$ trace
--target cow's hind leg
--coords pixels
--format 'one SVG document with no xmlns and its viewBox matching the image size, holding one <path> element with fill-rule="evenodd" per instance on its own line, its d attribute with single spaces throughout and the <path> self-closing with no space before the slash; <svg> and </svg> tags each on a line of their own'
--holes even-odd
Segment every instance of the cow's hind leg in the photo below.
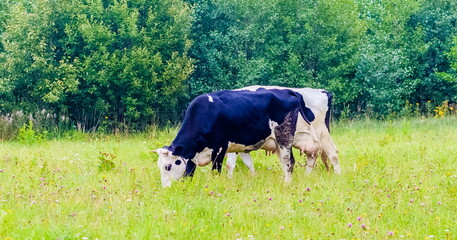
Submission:
<svg viewBox="0 0 457 240">
<path fill-rule="evenodd" d="M 279 147 L 277 153 L 277 154 L 281 161 L 284 174 L 284 182 L 289 183 L 290 183 L 292 179 L 292 175 L 295 163 L 295 160 L 292 153 L 292 149 L 282 148 L 284 147 Z"/>
<path fill-rule="evenodd" d="M 296 128 L 296 123 L 298 115 L 298 110 L 293 111 L 287 114 L 283 123 L 275 128 L 274 131 L 276 139 L 278 145 L 278 149 L 277 153 L 282 165 L 285 176 L 284 181 L 287 183 L 291 182 L 292 178 L 292 175 L 295 163 L 295 160 L 293 156 L 292 149 L 293 140 Z"/>
<path fill-rule="evenodd" d="M 306 154 L 307 161 L 306 168 L 306 173 L 309 174 L 311 173 L 314 168 L 316 161 L 316 154 L 312 153 L 314 154 Z"/>
<path fill-rule="evenodd" d="M 330 171 L 329 163 L 329 159 L 326 153 L 324 152 L 326 151 L 321 151 L 321 158 L 324 164 L 327 171 Z"/>
<path fill-rule="evenodd" d="M 327 159 L 332 163 L 334 170 L 335 174 L 341 174 L 341 170 L 339 162 L 338 154 L 338 150 L 336 146 L 333 141 L 333 140 L 328 132 L 327 132 L 323 134 L 323 137 L 321 142 L 322 150 L 324 151 L 322 155 L 326 154 Z"/>
</svg>

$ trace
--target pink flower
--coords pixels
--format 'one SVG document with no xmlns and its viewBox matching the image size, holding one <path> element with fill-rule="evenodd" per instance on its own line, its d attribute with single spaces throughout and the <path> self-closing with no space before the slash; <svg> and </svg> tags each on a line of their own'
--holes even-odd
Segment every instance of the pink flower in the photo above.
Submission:
<svg viewBox="0 0 457 240">
<path fill-rule="evenodd" d="M 386 234 L 389 236 L 393 236 L 395 234 L 391 231 L 390 231 Z"/>
<path fill-rule="evenodd" d="M 348 225 L 348 227 L 352 227 L 352 223 L 348 223 L 347 227 Z"/>
</svg>

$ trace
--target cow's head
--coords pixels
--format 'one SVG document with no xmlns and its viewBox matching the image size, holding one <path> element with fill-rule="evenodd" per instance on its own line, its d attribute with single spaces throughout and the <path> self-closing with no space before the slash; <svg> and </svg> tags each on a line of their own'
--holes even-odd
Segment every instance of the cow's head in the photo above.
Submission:
<svg viewBox="0 0 457 240">
<path fill-rule="evenodd" d="M 179 156 L 173 155 L 171 150 L 165 148 L 160 148 L 156 150 L 153 150 L 153 152 L 157 153 L 159 157 L 158 160 L 158 166 L 160 170 L 162 186 L 164 187 L 170 187 L 172 182 L 180 179 L 185 174 L 187 160 Z"/>
</svg>

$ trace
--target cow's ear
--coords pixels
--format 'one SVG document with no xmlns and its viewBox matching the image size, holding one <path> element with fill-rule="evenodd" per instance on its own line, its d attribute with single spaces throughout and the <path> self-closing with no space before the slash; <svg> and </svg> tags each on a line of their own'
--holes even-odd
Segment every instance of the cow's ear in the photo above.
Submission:
<svg viewBox="0 0 457 240">
<path fill-rule="evenodd" d="M 176 146 L 173 152 L 173 155 L 177 155 L 178 156 L 182 155 L 182 153 L 184 149 L 184 147 L 180 145 L 178 146 Z"/>
<path fill-rule="evenodd" d="M 156 153 L 160 156 L 160 155 L 167 156 L 168 156 L 170 152 L 170 151 L 164 148 L 160 148 L 152 151 Z"/>
</svg>

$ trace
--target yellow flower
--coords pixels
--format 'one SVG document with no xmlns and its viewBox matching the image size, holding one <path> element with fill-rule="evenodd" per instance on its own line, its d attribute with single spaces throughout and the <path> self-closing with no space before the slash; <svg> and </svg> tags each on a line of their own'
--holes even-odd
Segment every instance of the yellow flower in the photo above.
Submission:
<svg viewBox="0 0 457 240">
<path fill-rule="evenodd" d="M 429 100 L 426 102 L 430 103 L 432 101 Z"/>
</svg>

